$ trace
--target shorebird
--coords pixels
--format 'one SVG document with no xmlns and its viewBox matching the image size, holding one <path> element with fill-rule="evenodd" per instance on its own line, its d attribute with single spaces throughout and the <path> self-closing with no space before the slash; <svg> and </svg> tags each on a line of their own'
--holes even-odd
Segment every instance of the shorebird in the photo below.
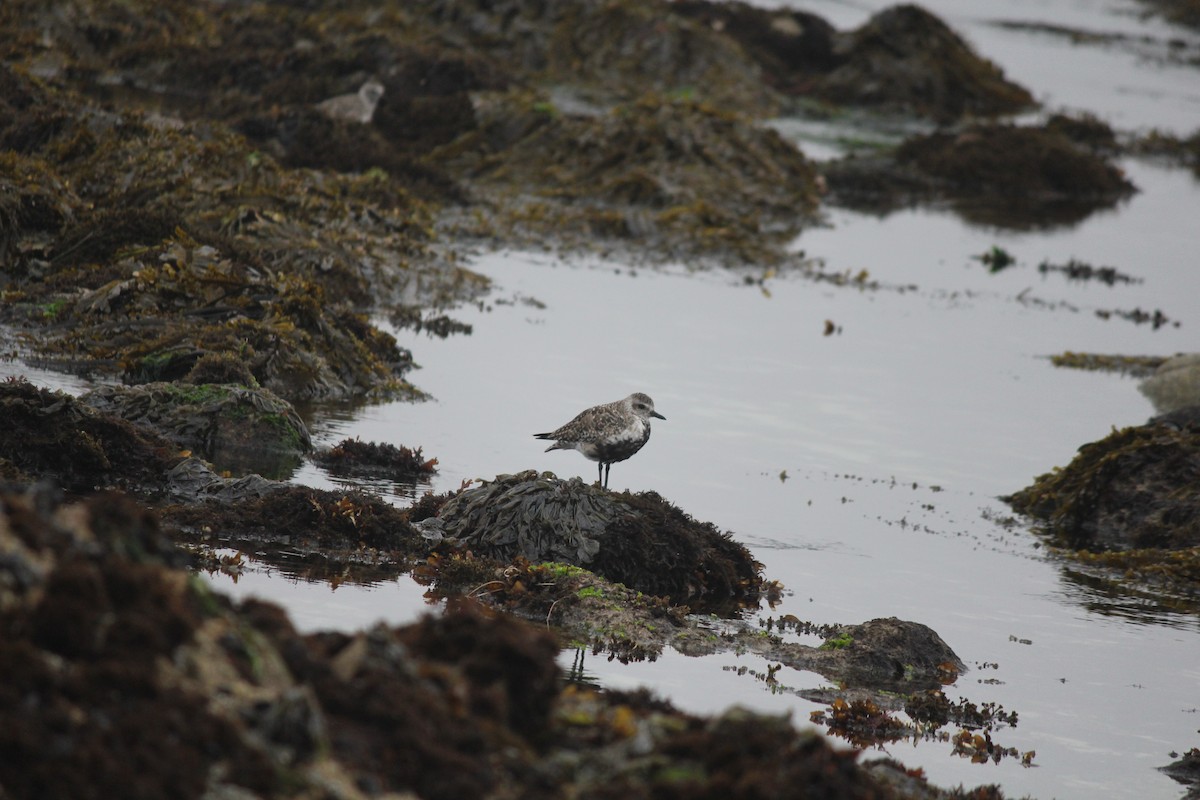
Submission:
<svg viewBox="0 0 1200 800">
<path fill-rule="evenodd" d="M 653 400 L 644 393 L 637 392 L 622 400 L 596 406 L 583 411 L 568 423 L 551 432 L 534 434 L 535 438 L 555 441 L 545 452 L 557 449 L 577 450 L 589 459 L 598 462 L 598 480 L 607 489 L 608 476 L 612 463 L 628 459 L 642 448 L 649 439 L 651 431 L 650 418 L 667 419 L 655 411 Z"/>
<path fill-rule="evenodd" d="M 317 103 L 316 108 L 331 119 L 342 119 L 367 124 L 371 122 L 377 106 L 384 93 L 384 86 L 373 78 L 363 83 L 356 93 L 340 95 Z"/>
</svg>

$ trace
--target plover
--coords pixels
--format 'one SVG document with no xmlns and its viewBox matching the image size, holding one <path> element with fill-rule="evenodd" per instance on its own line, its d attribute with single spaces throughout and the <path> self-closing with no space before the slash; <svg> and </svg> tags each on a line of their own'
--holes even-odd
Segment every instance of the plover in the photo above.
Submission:
<svg viewBox="0 0 1200 800">
<path fill-rule="evenodd" d="M 545 452 L 557 449 L 576 449 L 589 459 L 598 462 L 598 479 L 607 488 L 608 475 L 612 463 L 628 459 L 642 448 L 649 439 L 651 431 L 650 418 L 667 419 L 655 411 L 653 400 L 644 393 L 637 392 L 622 400 L 596 406 L 583 411 L 568 423 L 551 432 L 535 434 L 535 438 L 555 441 Z"/>
<path fill-rule="evenodd" d="M 371 122 L 377 106 L 384 93 L 384 86 L 378 81 L 371 79 L 363 83 L 356 93 L 336 96 L 318 103 L 316 108 L 331 119 L 342 119 L 367 124 Z"/>
</svg>

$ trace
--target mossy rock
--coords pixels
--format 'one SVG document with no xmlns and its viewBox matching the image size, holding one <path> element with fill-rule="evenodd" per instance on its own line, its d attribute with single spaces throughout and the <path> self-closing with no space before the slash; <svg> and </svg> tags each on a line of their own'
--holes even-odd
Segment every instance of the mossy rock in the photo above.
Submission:
<svg viewBox="0 0 1200 800">
<path fill-rule="evenodd" d="M 1070 548 L 1097 551 L 1153 548 L 1178 549 L 1200 546 L 1200 447 L 1200 426 L 1151 424 L 1118 430 L 1101 440 L 1083 446 L 1068 466 L 1038 477 L 1032 485 L 1006 498 L 1015 509 L 1043 521 L 1056 542 Z"/>
<path fill-rule="evenodd" d="M 438 525 L 457 547 L 504 561 L 521 556 L 531 562 L 555 561 L 582 566 L 610 580 L 649 594 L 668 597 L 673 603 L 708 610 L 757 601 L 761 587 L 760 566 L 746 548 L 710 524 L 696 521 L 653 492 L 617 494 L 585 484 L 578 478 L 563 481 L 549 473 L 526 472 L 502 476 L 452 497 L 438 512 Z"/>
<path fill-rule="evenodd" d="M 176 447 L 170 441 L 154 433 L 140 429 L 128 422 L 97 411 L 67 394 L 38 387 L 24 380 L 8 380 L 0 383 L 0 461 L 9 476 L 26 479 L 51 479 L 69 491 L 90 492 L 101 486 L 126 485 L 141 488 L 162 488 L 169 466 L 177 459 Z"/>
<path fill-rule="evenodd" d="M 84 404 L 156 432 L 174 442 L 181 448 L 194 451 L 223 469 L 272 475 L 285 463 L 298 464 L 299 457 L 312 449 L 310 434 L 292 405 L 268 390 L 230 384 L 180 384 L 159 382 L 133 386 L 103 386 L 83 395 L 80 400 Z"/>
</svg>

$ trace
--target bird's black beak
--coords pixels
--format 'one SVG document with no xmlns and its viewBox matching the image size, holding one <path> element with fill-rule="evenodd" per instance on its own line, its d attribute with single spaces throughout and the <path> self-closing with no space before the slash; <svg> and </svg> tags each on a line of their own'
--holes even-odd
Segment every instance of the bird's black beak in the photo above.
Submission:
<svg viewBox="0 0 1200 800">
<path fill-rule="evenodd" d="M 655 417 L 663 420 L 667 419 L 662 415 L 654 411 L 652 411 L 650 416 Z"/>
</svg>

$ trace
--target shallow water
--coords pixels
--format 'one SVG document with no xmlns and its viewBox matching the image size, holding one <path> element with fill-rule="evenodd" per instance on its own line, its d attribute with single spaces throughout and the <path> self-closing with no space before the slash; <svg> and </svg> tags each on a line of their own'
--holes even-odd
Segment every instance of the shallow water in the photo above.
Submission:
<svg viewBox="0 0 1200 800">
<path fill-rule="evenodd" d="M 1175 797 L 1177 785 L 1153 770 L 1196 743 L 1200 688 L 1199 621 L 1131 597 L 1108 597 L 1044 558 L 1023 527 L 1009 531 L 989 520 L 1009 513 L 995 496 L 1016 490 L 1117 426 L 1140 423 L 1155 412 L 1130 378 L 1053 368 L 1044 356 L 1064 350 L 1162 355 L 1193 348 L 1200 277 L 1191 267 L 1195 242 L 1182 232 L 1182 210 L 1200 208 L 1200 185 L 1184 174 L 1130 161 L 1125 167 L 1144 191 L 1117 213 L 1098 216 L 1068 231 L 1020 235 L 969 227 L 944 214 L 916 211 L 878 219 L 834 211 L 830 228 L 806 232 L 797 243 L 832 270 L 866 270 L 885 283 L 916 288 L 862 292 L 785 276 L 752 286 L 728 272 L 644 271 L 600 263 L 566 265 L 548 254 L 513 253 L 486 256 L 475 265 L 500 286 L 488 305 L 458 312 L 476 332 L 446 341 L 399 334 L 426 365 L 414 379 L 438 399 L 421 405 L 388 405 L 321 422 L 319 436 L 327 442 L 350 436 L 420 446 L 442 461 L 434 489 L 456 488 L 462 480 L 533 468 L 592 478 L 593 464 L 570 452 L 545 453 L 530 433 L 555 426 L 586 406 L 644 389 L 665 416 L 641 454 L 613 468 L 612 488 L 654 489 L 695 516 L 734 532 L 791 592 L 782 606 L 758 616 L 789 614 L 817 622 L 855 622 L 892 615 L 929 624 L 973 667 L 948 694 L 1019 712 L 1020 725 L 993 734 L 1003 746 L 1037 751 L 1036 766 L 968 764 L 941 742 L 891 748 L 893 754 L 943 784 L 999 782 L 1013 797 Z M 779 693 L 738 667 L 765 673 L 765 661 L 730 654 L 695 660 L 670 654 L 655 663 L 624 666 L 593 656 L 584 661 L 588 675 L 609 686 L 648 684 L 689 710 L 715 712 L 733 703 L 792 714 L 802 726 L 816 706 L 790 693 Z M 1130 272 L 1144 283 L 1109 287 L 1038 274 L 1035 263 L 1073 257 Z M 425 607 L 419 592 L 383 587 L 376 592 L 377 614 L 397 622 Z M 1181 325 L 1159 328 L 1095 316 L 1096 308 L 1160 308 Z M 328 589 L 313 586 L 309 600 L 297 599 L 291 586 L 286 600 L 304 623 L 308 606 L 326 626 Z M 994 276 L 972 257 L 996 244 L 1017 255 L 1020 264 Z M 784 670 L 779 683 L 799 690 L 823 684 L 816 675 Z M 351 628 L 372 618 L 369 598 L 343 621 Z M 323 475 L 311 468 L 298 479 L 320 484 Z M 824 337 L 826 318 L 842 330 Z"/>
<path fill-rule="evenodd" d="M 1005 747 L 1037 751 L 1033 769 L 1015 763 L 973 765 L 952 755 L 949 742 L 892 747 L 889 753 L 941 785 L 999 783 L 1009 796 L 1174 798 L 1183 792 L 1154 768 L 1200 742 L 1200 621 L 1137 598 L 1109 595 L 1044 557 L 1023 526 L 1007 529 L 990 521 L 1009 512 L 995 497 L 1018 489 L 1117 426 L 1140 423 L 1155 412 L 1130 378 L 1052 368 L 1046 356 L 1064 351 L 1164 355 L 1198 349 L 1200 182 L 1184 172 L 1131 160 L 1121 164 L 1142 191 L 1120 207 L 1065 229 L 1013 233 L 971 225 L 941 211 L 914 210 L 877 218 L 831 209 L 827 226 L 805 231 L 794 245 L 831 272 L 868 273 L 888 288 L 870 292 L 781 275 L 748 285 L 740 272 L 632 269 L 621 264 L 561 260 L 549 254 L 508 253 L 483 256 L 474 265 L 498 286 L 485 304 L 454 311 L 475 333 L 445 340 L 398 332 L 423 368 L 411 376 L 435 401 L 323 412 L 313 421 L 315 440 L 328 445 L 348 436 L 414 446 L 441 460 L 433 490 L 457 488 L 463 480 L 532 468 L 592 479 L 595 465 L 572 452 L 547 452 L 530 434 L 562 424 L 586 406 L 645 390 L 665 417 L 642 453 L 612 468 L 613 489 L 653 489 L 691 514 L 733 532 L 789 591 L 782 606 L 759 614 L 847 624 L 887 615 L 918 621 L 935 629 L 971 667 L 946 694 L 1019 712 L 1019 725 L 992 734 Z M 1192 45 L 1198 37 L 1142 17 L 1138 4 L 1076 1 L 985 3 L 930 0 L 926 4 L 1052 109 L 1089 110 L 1124 130 L 1160 127 L 1181 134 L 1200 128 L 1200 82 L 1195 71 L 1147 59 L 1144 50 L 1170 35 Z M 608 686 L 649 685 L 687 710 L 716 713 L 734 703 L 791 715 L 803 727 L 816 705 L 755 678 L 768 664 L 754 657 L 726 654 L 696 660 L 669 653 L 656 662 L 625 666 L 588 655 L 586 675 Z M 429 609 L 422 587 L 405 579 L 368 587 L 315 585 L 255 565 L 235 583 L 225 574 L 209 577 L 223 591 L 264 596 L 285 605 L 303 630 L 404 622 Z M 1011 18 L 1151 38 L 1138 46 L 1073 44 L 1062 36 L 998 26 Z M 1074 258 L 1130 274 L 1143 282 L 1112 287 L 1037 273 L 1036 264 Z M 841 27 L 857 25 L 885 1 L 803 3 Z M 1096 310 L 1160 309 L 1179 326 L 1152 327 L 1095 315 Z M 973 258 L 996 245 L 1017 256 L 1018 265 L 994 275 Z M 822 686 L 818 675 L 784 669 L 776 677 L 785 688 Z M 325 488 L 339 484 L 309 464 L 294 479 Z M 33 380 L 77 392 L 84 383 L 33 373 Z M 375 486 L 403 504 L 414 487 Z M 841 329 L 825 337 L 826 319 Z"/>
<path fill-rule="evenodd" d="M 1018 233 L 970 225 L 943 211 L 912 210 L 881 219 L 833 209 L 826 227 L 806 231 L 795 244 L 834 272 L 860 272 L 899 290 L 859 291 L 784 276 L 751 286 L 730 272 L 645 271 L 607 263 L 564 263 L 549 254 L 488 255 L 475 264 L 500 287 L 485 307 L 459 311 L 475 335 L 444 341 L 399 334 L 426 367 L 413 378 L 438 399 L 428 404 L 384 406 L 323 423 L 325 441 L 351 435 L 422 446 L 443 464 L 434 488 L 454 488 L 464 479 L 534 468 L 591 478 L 593 465 L 572 453 L 544 453 L 530 433 L 560 424 L 588 405 L 646 390 L 665 416 L 644 451 L 613 469 L 613 488 L 654 489 L 696 516 L 733 531 L 791 592 L 781 607 L 760 615 L 789 613 L 814 622 L 854 622 L 891 614 L 933 626 L 972 668 L 946 694 L 1019 712 L 1019 726 L 993 734 L 1003 746 L 1037 751 L 1033 769 L 1015 763 L 973 765 L 952 755 L 946 742 L 892 747 L 890 753 L 944 785 L 999 783 L 1011 797 L 1177 797 L 1179 786 L 1154 770 L 1196 743 L 1200 720 L 1200 623 L 1147 600 L 1110 595 L 1043 556 L 1023 527 L 1008 531 L 991 521 L 1009 510 L 994 497 L 1026 486 L 1033 476 L 1070 460 L 1078 446 L 1155 413 L 1130 378 L 1052 368 L 1045 356 L 1067 350 L 1160 355 L 1195 349 L 1200 273 L 1195 267 L 1200 185 L 1187 173 L 1131 160 L 1122 164 L 1142 193 L 1073 227 Z M 1161 36 L 1165 26 L 1110 3 L 1015 4 L 974 14 L 932 6 L 1052 109 L 1086 109 L 1124 129 L 1156 127 L 1184 134 L 1200 126 L 1200 94 L 1194 71 L 1158 65 L 1118 45 L 1083 47 L 1054 36 L 998 28 L 994 19 L 1028 18 L 1140 36 Z M 608 686 L 648 685 L 690 711 L 717 712 L 734 703 L 791 714 L 803 726 L 815 705 L 754 677 L 768 666 L 754 657 L 726 654 L 697 660 L 669 653 L 656 662 L 623 666 L 595 656 L 585 659 L 585 674 Z M 1072 259 L 1120 269 L 1142 283 L 1108 286 L 1037 273 L 1036 264 Z M 423 608 L 419 595 L 379 591 L 379 614 L 396 621 Z M 1098 310 L 1159 309 L 1178 324 L 1159 328 L 1096 316 Z M 1017 266 L 991 275 L 974 257 L 996 245 L 1018 257 Z M 819 675 L 782 670 L 778 682 L 794 690 L 822 685 Z M 840 5 L 840 26 L 860 23 L 869 4 Z M 841 330 L 822 336 L 827 319 Z M 317 606 L 329 590 L 312 589 Z M 322 482 L 311 469 L 300 479 Z"/>
</svg>

